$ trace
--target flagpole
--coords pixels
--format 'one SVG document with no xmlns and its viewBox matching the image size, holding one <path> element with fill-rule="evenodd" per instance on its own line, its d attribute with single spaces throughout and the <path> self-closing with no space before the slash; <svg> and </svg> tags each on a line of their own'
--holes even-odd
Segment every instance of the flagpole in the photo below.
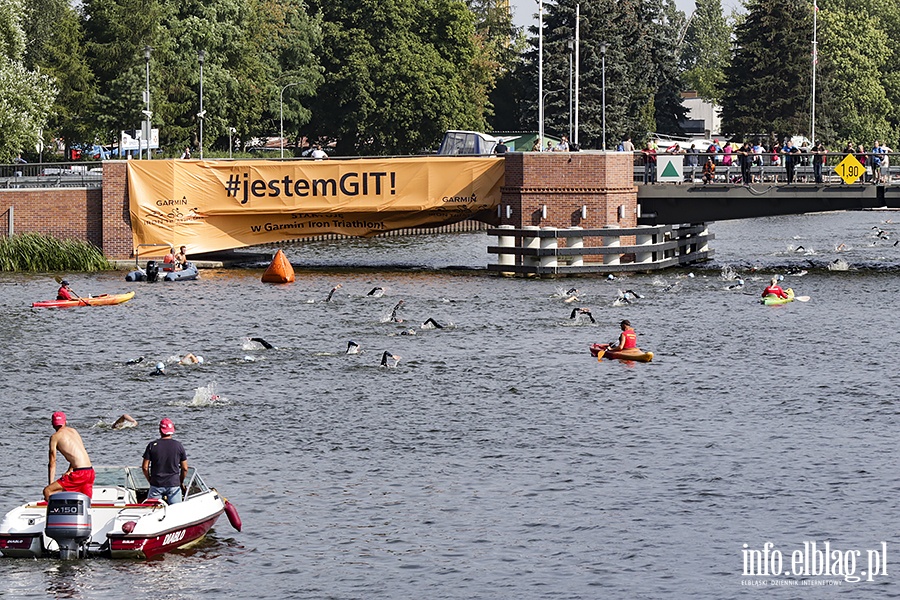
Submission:
<svg viewBox="0 0 900 600">
<path fill-rule="evenodd" d="M 814 10 L 813 19 L 812 57 L 812 87 L 811 110 L 811 144 L 816 145 L 815 126 L 815 113 L 816 81 L 817 59 L 817 15 L 818 9 L 817 4 L 817 0 L 813 0 L 813 6 Z"/>
<path fill-rule="evenodd" d="M 575 104 L 574 115 L 574 136 L 573 143 L 580 148 L 579 143 L 579 91 L 580 69 L 580 4 L 576 4 L 576 11 L 575 34 L 575 83 L 574 100 Z"/>
<path fill-rule="evenodd" d="M 538 115 L 539 127 L 538 131 L 539 151 L 543 151 L 544 123 L 543 86 L 543 0 L 539 0 L 539 46 L 538 69 L 538 85 L 539 89 L 538 98 Z"/>
</svg>

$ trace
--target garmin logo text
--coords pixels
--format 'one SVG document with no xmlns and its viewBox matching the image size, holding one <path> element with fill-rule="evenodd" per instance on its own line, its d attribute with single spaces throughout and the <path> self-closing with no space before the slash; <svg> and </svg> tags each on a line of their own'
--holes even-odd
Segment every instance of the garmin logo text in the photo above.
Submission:
<svg viewBox="0 0 900 600">
<path fill-rule="evenodd" d="M 247 204 L 251 198 L 306 197 L 323 197 L 381 195 L 387 191 L 392 195 L 396 195 L 396 172 L 351 172 L 343 174 L 339 179 L 294 179 L 289 174 L 279 179 L 250 179 L 250 173 L 246 172 L 241 174 L 231 173 L 224 185 L 228 197 L 239 198 L 241 204 Z"/>
</svg>

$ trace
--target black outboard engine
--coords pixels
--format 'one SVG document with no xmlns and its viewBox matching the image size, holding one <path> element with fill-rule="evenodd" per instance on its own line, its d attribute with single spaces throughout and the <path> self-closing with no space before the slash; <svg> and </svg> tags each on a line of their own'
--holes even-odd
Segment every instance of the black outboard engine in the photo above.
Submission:
<svg viewBox="0 0 900 600">
<path fill-rule="evenodd" d="M 74 559 L 87 555 L 86 543 L 90 540 L 92 524 L 91 515 L 91 500 L 87 495 L 76 492 L 60 492 L 50 496 L 47 506 L 47 512 L 45 530 L 45 535 L 57 541 L 60 551 L 60 558 L 64 560 Z"/>
<path fill-rule="evenodd" d="M 149 282 L 157 282 L 159 279 L 159 268 L 156 261 L 152 260 L 147 262 L 146 273 L 146 280 Z"/>
</svg>

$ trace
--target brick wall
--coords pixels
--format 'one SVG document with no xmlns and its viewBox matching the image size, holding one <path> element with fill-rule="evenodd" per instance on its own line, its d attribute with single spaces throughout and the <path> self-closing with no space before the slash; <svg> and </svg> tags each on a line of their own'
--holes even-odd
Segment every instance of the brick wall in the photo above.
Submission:
<svg viewBox="0 0 900 600">
<path fill-rule="evenodd" d="M 35 232 L 63 239 L 75 239 L 88 241 L 103 249 L 103 221 L 101 213 L 102 195 L 100 189 L 70 188 L 47 188 L 45 189 L 0 189 L 0 231 L 4 236 L 9 230 L 9 208 L 13 206 L 13 233 Z"/>
<path fill-rule="evenodd" d="M 501 191 L 500 224 L 517 227 L 532 226 L 559 228 L 579 227 L 586 228 L 599 228 L 610 225 L 621 227 L 636 227 L 637 189 L 633 182 L 633 159 L 632 154 L 595 152 L 556 153 L 530 153 L 508 153 L 505 158 L 506 164 L 504 186 Z M 584 241 L 587 246 L 602 244 L 599 238 L 589 238 Z M 633 244 L 633 236 L 623 236 L 621 244 Z M 599 257 L 588 257 L 586 261 L 603 260 Z M 586 207 L 586 217 L 582 218 L 582 207 Z M 560 247 L 565 244 L 565 239 L 559 238 Z M 507 218 L 507 205 L 511 209 Z M 546 205 L 546 218 L 543 210 Z"/>
</svg>

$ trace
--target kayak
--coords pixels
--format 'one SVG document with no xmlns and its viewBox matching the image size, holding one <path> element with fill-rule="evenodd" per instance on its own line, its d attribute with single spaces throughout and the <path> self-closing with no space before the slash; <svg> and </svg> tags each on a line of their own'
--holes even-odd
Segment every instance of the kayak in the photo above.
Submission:
<svg viewBox="0 0 900 600">
<path fill-rule="evenodd" d="M 630 349 L 614 352 L 606 351 L 610 344 L 595 344 L 590 345 L 590 351 L 593 356 L 597 356 L 602 349 L 603 353 L 602 358 L 629 360 L 640 362 L 651 362 L 654 356 L 653 352 L 646 352 L 639 349 Z"/>
<path fill-rule="evenodd" d="M 782 305 L 794 301 L 794 292 L 790 287 L 785 290 L 789 298 L 782 298 L 776 295 L 769 295 L 765 296 L 760 299 L 760 303 L 761 303 L 767 306 Z"/>
<path fill-rule="evenodd" d="M 51 300 L 34 302 L 31 307 L 54 307 L 58 308 L 84 306 L 96 306 L 120 304 L 126 302 L 134 297 L 135 292 L 131 291 L 123 294 L 103 294 L 96 296 L 70 300 Z"/>
</svg>

